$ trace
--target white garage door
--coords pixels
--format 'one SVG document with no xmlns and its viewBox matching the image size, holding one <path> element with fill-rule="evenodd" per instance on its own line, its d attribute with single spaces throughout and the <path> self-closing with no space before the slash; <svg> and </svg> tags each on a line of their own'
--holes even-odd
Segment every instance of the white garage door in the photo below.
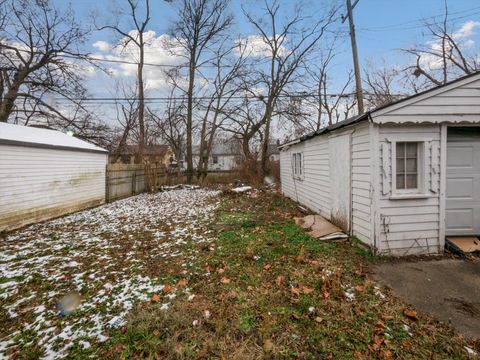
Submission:
<svg viewBox="0 0 480 360">
<path fill-rule="evenodd" d="M 446 235 L 476 235 L 480 234 L 480 129 L 476 128 L 452 128 L 448 130 L 447 145 L 446 217 Z"/>
</svg>

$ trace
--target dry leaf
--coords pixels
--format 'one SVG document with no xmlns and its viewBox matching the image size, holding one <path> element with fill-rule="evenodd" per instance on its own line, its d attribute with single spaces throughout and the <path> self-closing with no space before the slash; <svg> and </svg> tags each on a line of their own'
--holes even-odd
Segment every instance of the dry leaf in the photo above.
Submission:
<svg viewBox="0 0 480 360">
<path fill-rule="evenodd" d="M 323 318 L 319 317 L 315 317 L 315 322 L 320 323 L 323 321 Z"/>
<path fill-rule="evenodd" d="M 263 347 L 263 349 L 265 353 L 269 353 L 273 352 L 274 348 L 274 345 L 272 341 L 268 339 L 264 342 Z"/>
<path fill-rule="evenodd" d="M 163 291 L 166 293 L 171 293 L 173 289 L 172 285 L 168 284 L 167 283 L 164 287 Z"/>
<path fill-rule="evenodd" d="M 296 259 L 296 261 L 300 263 L 305 261 L 305 256 L 304 245 L 302 245 L 300 249 L 299 253 L 295 259 Z"/>
<path fill-rule="evenodd" d="M 305 294 L 309 294 L 313 292 L 314 290 L 313 288 L 309 288 L 304 286 L 302 286 L 302 292 Z"/>
<path fill-rule="evenodd" d="M 358 285 L 353 288 L 358 292 L 364 292 L 365 288 L 363 285 Z"/>
<path fill-rule="evenodd" d="M 178 287 L 176 288 L 181 288 L 186 286 L 188 284 L 188 280 L 186 279 L 182 279 L 178 281 L 176 285 Z"/>
<path fill-rule="evenodd" d="M 272 265 L 271 264 L 267 264 L 262 268 L 265 270 L 269 270 L 270 269 Z"/>
<path fill-rule="evenodd" d="M 224 273 L 225 270 L 222 268 L 220 268 L 215 271 L 220 274 Z"/>
<path fill-rule="evenodd" d="M 279 287 L 284 285 L 285 281 L 285 277 L 283 276 L 278 276 L 276 280 L 277 287 L 278 285 Z"/>
<path fill-rule="evenodd" d="M 291 318 L 292 316 L 292 319 L 296 320 L 300 320 L 300 318 L 297 314 L 293 313 L 292 312 Z"/>
<path fill-rule="evenodd" d="M 301 291 L 301 290 L 302 289 L 293 287 L 292 286 L 291 291 L 292 296 L 296 296 L 300 295 Z"/>
<path fill-rule="evenodd" d="M 418 320 L 417 312 L 415 310 L 409 309 L 405 309 L 403 313 L 406 316 L 414 320 Z"/>
<path fill-rule="evenodd" d="M 232 281 L 230 279 L 226 277 L 222 277 L 220 281 L 222 284 L 228 284 Z"/>
<path fill-rule="evenodd" d="M 151 299 L 152 302 L 156 302 L 155 303 L 160 301 L 160 299 L 159 295 L 155 294 L 154 293 Z"/>
</svg>

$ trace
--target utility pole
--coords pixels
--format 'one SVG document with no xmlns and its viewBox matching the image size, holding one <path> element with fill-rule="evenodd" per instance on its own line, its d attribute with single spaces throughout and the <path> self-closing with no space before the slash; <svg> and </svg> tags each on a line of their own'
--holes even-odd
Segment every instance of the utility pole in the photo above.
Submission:
<svg viewBox="0 0 480 360">
<path fill-rule="evenodd" d="M 355 32 L 355 28 L 353 18 L 353 9 L 357 4 L 360 0 L 356 0 L 352 6 L 351 0 L 346 0 L 347 10 L 347 16 L 342 16 L 342 23 L 344 23 L 347 18 L 349 19 L 350 33 L 352 51 L 354 67 L 356 87 L 356 95 L 357 99 L 358 113 L 360 114 L 364 113 L 364 108 L 363 93 L 361 81 L 361 76 L 357 48 Z"/>
</svg>

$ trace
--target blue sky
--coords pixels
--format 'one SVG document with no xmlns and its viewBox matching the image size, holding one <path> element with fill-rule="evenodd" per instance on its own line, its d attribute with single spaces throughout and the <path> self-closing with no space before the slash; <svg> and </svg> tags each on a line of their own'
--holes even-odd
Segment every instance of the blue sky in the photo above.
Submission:
<svg viewBox="0 0 480 360">
<path fill-rule="evenodd" d="M 393 65 L 404 64 L 409 60 L 400 49 L 410 47 L 415 44 L 425 44 L 429 38 L 422 35 L 425 31 L 422 19 L 441 21 L 443 16 L 444 6 L 444 0 L 360 0 L 354 11 L 354 15 L 357 31 L 357 39 L 361 65 L 365 66 L 369 60 L 379 64 L 382 59 Z M 102 2 L 97 0 L 78 0 L 70 4 L 83 22 L 91 24 L 91 14 L 96 13 L 100 23 L 106 21 L 112 17 L 112 13 L 119 5 L 127 2 L 122 0 L 107 0 Z M 458 29 L 468 21 L 480 21 L 480 2 L 476 0 L 448 0 L 452 29 Z M 166 32 L 175 19 L 175 12 L 174 5 L 163 0 L 152 0 L 152 19 L 148 30 L 154 30 L 157 37 Z M 348 23 L 341 24 L 335 24 L 336 28 L 344 30 L 345 34 L 338 43 L 337 55 L 332 72 L 334 77 L 341 83 L 346 73 L 353 68 L 348 33 Z M 253 30 L 246 21 L 242 14 L 241 5 L 245 5 L 251 12 L 260 14 L 261 1 L 247 0 L 231 0 L 232 11 L 236 16 L 236 23 L 232 33 L 242 36 L 253 34 Z M 103 75 L 97 73 L 89 78 L 89 90 L 93 96 L 108 96 L 112 94 L 113 79 L 108 79 Z M 115 40 L 113 34 L 107 31 L 93 33 L 89 41 L 85 46 L 85 50 L 92 53 L 101 53 L 99 46 L 92 46 L 98 41 L 113 44 Z M 317 14 L 321 12 L 320 7 L 337 3 L 343 4 L 344 0 L 306 0 L 305 5 L 309 10 L 309 14 Z M 470 35 L 470 39 L 478 43 L 480 39 L 480 26 Z M 287 7 L 294 5 L 296 2 L 292 0 L 284 0 L 280 2 Z M 150 61 L 157 63 L 170 60 L 155 56 Z M 61 0 L 54 0 L 61 6 L 65 6 L 65 2 Z"/>
</svg>

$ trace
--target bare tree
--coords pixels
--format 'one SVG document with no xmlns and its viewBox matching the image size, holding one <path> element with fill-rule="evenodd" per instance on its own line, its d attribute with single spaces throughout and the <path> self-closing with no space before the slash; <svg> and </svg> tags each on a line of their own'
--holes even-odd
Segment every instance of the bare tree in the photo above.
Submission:
<svg viewBox="0 0 480 360">
<path fill-rule="evenodd" d="M 264 109 L 263 114 L 258 123 L 253 126 L 250 131 L 254 134 L 263 127 L 263 140 L 260 171 L 263 178 L 265 174 L 268 157 L 268 148 L 270 136 L 271 119 L 279 99 L 288 87 L 294 80 L 306 57 L 325 34 L 327 28 L 335 19 L 336 8 L 332 8 L 323 15 L 319 14 L 315 23 L 310 25 L 307 21 L 309 18 L 300 4 L 295 5 L 291 15 L 285 20 L 281 20 L 280 4 L 278 0 L 264 0 L 264 7 L 265 13 L 258 19 L 244 9 L 244 13 L 248 21 L 257 31 L 264 46 L 264 51 L 269 63 L 265 70 L 258 69 L 259 84 L 266 89 L 266 95 L 258 97 L 263 103 Z"/>
<path fill-rule="evenodd" d="M 142 17 L 142 8 L 139 0 L 127 0 L 128 7 L 128 11 L 127 15 L 133 24 L 135 31 L 131 31 L 123 29 L 119 22 L 121 17 L 119 16 L 115 25 L 111 25 L 96 26 L 100 30 L 109 29 L 123 37 L 119 45 L 125 49 L 130 44 L 134 44 L 138 51 L 137 76 L 138 115 L 139 141 L 139 158 L 142 159 L 145 145 L 145 88 L 143 74 L 145 59 L 145 46 L 144 33 L 150 21 L 150 0 L 141 0 L 144 4 L 144 13 Z"/>
<path fill-rule="evenodd" d="M 200 138 L 199 159 L 197 166 L 197 179 L 202 180 L 206 179 L 208 168 L 208 159 L 210 155 L 217 131 L 227 118 L 224 114 L 228 110 L 228 106 L 236 95 L 239 89 L 237 79 L 244 70 L 245 58 L 243 53 L 238 53 L 233 57 L 231 56 L 237 47 L 231 47 L 225 50 L 222 45 L 214 54 L 211 64 L 215 69 L 212 79 L 206 79 L 210 86 L 207 86 L 207 90 L 210 94 L 206 97 L 208 102 L 202 107 L 203 115 L 199 137 Z"/>
<path fill-rule="evenodd" d="M 157 112 L 147 108 L 148 115 L 156 126 L 156 131 L 159 138 L 167 142 L 174 152 L 178 165 L 177 170 L 179 170 L 180 161 L 184 152 L 184 148 L 186 133 L 185 111 L 186 109 L 186 98 L 177 95 L 178 87 L 174 79 L 174 75 L 170 74 L 171 84 L 167 104 L 164 112 L 160 114 Z"/>
<path fill-rule="evenodd" d="M 463 37 L 453 32 L 449 25 L 449 16 L 447 3 L 445 0 L 445 9 L 444 18 L 441 23 L 424 23 L 428 31 L 428 36 L 432 38 L 427 44 L 404 50 L 406 52 L 415 56 L 415 64 L 410 67 L 416 77 L 423 77 L 432 84 L 438 86 L 444 84 L 454 77 L 471 74 L 480 70 L 480 63 L 476 53 L 469 55 L 463 45 L 462 41 Z"/>
<path fill-rule="evenodd" d="M 233 17 L 227 13 L 229 0 L 181 0 L 181 4 L 178 15 L 179 19 L 173 27 L 171 32 L 173 36 L 185 51 L 185 55 L 188 61 L 188 83 L 187 98 L 186 121 L 186 149 L 187 171 L 187 181 L 191 182 L 193 175 L 193 155 L 192 150 L 193 128 L 193 119 L 195 84 L 195 77 L 199 69 L 202 65 L 202 56 L 224 33 L 229 28 L 233 21 Z"/>
<path fill-rule="evenodd" d="M 35 115 L 56 119 L 55 123 L 60 123 L 63 128 L 79 126 L 84 127 L 93 121 L 81 101 L 86 92 L 82 84 L 82 70 L 79 65 L 67 58 L 85 58 L 78 48 L 86 39 L 89 30 L 84 28 L 76 21 L 73 11 L 69 8 L 62 12 L 56 9 L 48 0 L 42 1 L 7 0 L 0 2 L 0 122 L 7 122 L 12 115 L 24 115 L 23 122 L 28 122 Z M 64 105 L 75 105 L 70 111 L 56 104 L 54 97 L 61 100 Z M 77 121 L 83 123 L 78 126 Z"/>
</svg>

